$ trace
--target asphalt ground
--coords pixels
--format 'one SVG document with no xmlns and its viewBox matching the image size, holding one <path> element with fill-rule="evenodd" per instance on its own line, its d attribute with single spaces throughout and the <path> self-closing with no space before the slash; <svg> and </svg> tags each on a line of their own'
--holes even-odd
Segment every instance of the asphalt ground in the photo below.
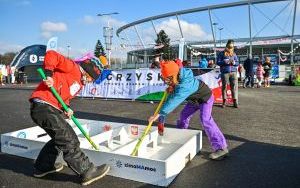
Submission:
<svg viewBox="0 0 300 188">
<path fill-rule="evenodd" d="M 213 110 L 213 117 L 223 132 L 229 144 L 230 157 L 222 161 L 212 161 L 208 159 L 209 152 L 211 152 L 206 135 L 203 139 L 203 149 L 182 171 L 169 187 L 200 187 L 204 188 L 217 187 L 244 187 L 266 187 L 275 188 L 300 187 L 300 87 L 280 86 L 274 86 L 270 88 L 253 89 L 249 88 L 239 90 L 240 108 L 236 109 L 231 107 L 222 108 L 215 106 Z M 15 187 L 27 187 L 34 188 L 47 187 L 72 188 L 81 187 L 78 177 L 68 168 L 58 173 L 49 175 L 41 179 L 32 177 L 33 169 L 33 160 L 0 153 L 0 188 Z M 89 99 L 75 98 L 71 105 L 77 117 L 81 118 L 130 123 L 147 124 L 147 119 L 154 111 L 157 104 L 133 101 L 117 101 L 97 99 Z M 0 134 L 34 126 L 29 114 L 29 106 L 28 99 L 33 89 L 32 85 L 25 86 L 0 86 Z M 154 186 L 142 183 L 110 176 L 106 176 L 88 187 L 154 187 Z M 167 127 L 174 127 L 179 113 L 183 106 L 183 104 L 168 116 Z M 196 113 L 191 121 L 191 129 L 202 129 Z"/>
</svg>

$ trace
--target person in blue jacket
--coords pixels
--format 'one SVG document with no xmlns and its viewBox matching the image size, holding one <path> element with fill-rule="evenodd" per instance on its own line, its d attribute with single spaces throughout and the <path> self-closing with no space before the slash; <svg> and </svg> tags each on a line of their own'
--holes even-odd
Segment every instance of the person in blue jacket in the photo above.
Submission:
<svg viewBox="0 0 300 188">
<path fill-rule="evenodd" d="M 152 122 L 159 119 L 158 128 L 159 135 L 163 135 L 164 131 L 164 127 L 165 117 L 170 113 L 177 107 L 185 100 L 187 100 L 187 103 L 184 108 L 181 112 L 180 117 L 177 122 L 177 128 L 184 129 L 188 128 L 190 119 L 196 111 L 200 110 L 200 119 L 206 134 L 207 135 L 213 151 L 209 156 L 212 160 L 220 160 L 227 156 L 229 152 L 228 152 L 226 140 L 224 136 L 218 127 L 212 116 L 212 109 L 214 101 L 214 97 L 211 90 L 204 82 L 200 81 L 194 77 L 192 70 L 188 68 L 181 68 L 173 61 L 163 61 L 161 64 L 161 71 L 164 81 L 168 86 L 167 91 L 169 94 L 159 113 L 156 115 L 151 116 L 148 120 Z"/>
<path fill-rule="evenodd" d="M 208 62 L 206 58 L 204 57 L 200 60 L 199 65 L 200 68 L 205 68 L 205 70 L 208 66 Z"/>
<path fill-rule="evenodd" d="M 232 40 L 228 40 L 226 47 L 224 51 L 218 54 L 217 63 L 220 67 L 222 84 L 222 92 L 223 102 L 222 107 L 224 108 L 226 104 L 227 95 L 226 94 L 226 86 L 229 82 L 234 105 L 235 108 L 238 108 L 238 83 L 237 72 L 237 68 L 239 64 L 237 56 L 235 52 L 234 51 L 234 41 Z"/>
</svg>

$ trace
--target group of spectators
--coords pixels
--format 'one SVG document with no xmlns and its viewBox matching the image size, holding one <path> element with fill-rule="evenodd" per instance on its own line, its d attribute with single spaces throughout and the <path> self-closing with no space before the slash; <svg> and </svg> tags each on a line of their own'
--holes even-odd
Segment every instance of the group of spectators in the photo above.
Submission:
<svg viewBox="0 0 300 188">
<path fill-rule="evenodd" d="M 10 65 L 5 65 L 1 64 L 0 67 L 0 85 L 11 84 L 19 84 L 17 83 L 23 84 L 24 81 L 23 76 L 24 76 L 22 71 L 20 70 L 16 70 L 15 67 L 11 67 Z"/>
<path fill-rule="evenodd" d="M 215 68 L 215 65 L 214 60 L 210 59 L 209 61 L 205 58 L 207 57 L 202 57 L 199 62 L 199 68 L 205 69 L 208 68 Z M 159 58 L 157 59 L 153 59 L 155 60 L 151 63 L 150 68 L 160 68 L 160 63 Z M 182 63 L 183 67 L 190 67 L 192 66 L 191 61 L 187 60 L 183 60 Z M 176 61 L 178 61 L 178 59 L 173 60 Z"/>
<path fill-rule="evenodd" d="M 243 68 L 245 71 L 245 77 L 243 81 L 243 87 L 245 88 L 249 86 L 254 89 L 254 76 L 256 73 L 257 82 L 258 80 L 257 86 L 259 89 L 262 85 L 262 80 L 265 87 L 270 87 L 270 80 L 269 78 L 271 73 L 272 67 L 271 61 L 270 57 L 265 57 L 264 62 L 262 60 L 254 61 L 250 54 L 243 65 L 238 62 L 238 58 L 234 51 L 234 40 L 228 40 L 224 51 L 218 54 L 217 63 L 220 67 L 221 76 L 222 82 L 222 92 L 223 102 L 222 107 L 226 107 L 226 87 L 228 83 L 230 84 L 231 92 L 233 99 L 234 107 L 238 108 L 238 85 L 237 72 L 239 72 L 241 79 Z M 254 69 L 254 64 L 258 63 L 255 71 Z"/>
<path fill-rule="evenodd" d="M 272 68 L 272 65 L 270 61 L 270 57 L 265 57 L 265 61 L 264 62 L 260 59 L 257 61 L 254 60 L 250 54 L 244 63 L 244 65 L 240 64 L 238 69 L 241 79 L 242 72 L 245 71 L 245 77 L 243 81 L 243 86 L 244 88 L 249 87 L 254 88 L 254 75 L 256 75 L 257 81 L 257 88 L 259 88 L 262 86 L 262 82 L 264 83 L 264 87 L 270 87 L 270 79 L 269 79 Z M 257 64 L 256 71 L 254 68 L 254 64 Z"/>
<path fill-rule="evenodd" d="M 233 106 L 238 109 L 238 81 L 237 72 L 242 78 L 242 72 L 245 71 L 245 77 L 243 81 L 243 88 L 250 87 L 254 88 L 254 76 L 255 74 L 258 82 L 256 87 L 260 88 L 264 82 L 264 87 L 270 87 L 270 82 L 269 77 L 271 72 L 272 66 L 270 61 L 270 57 L 265 57 L 264 63 L 262 60 L 254 61 L 250 54 L 243 65 L 239 63 L 238 58 L 234 50 L 234 41 L 229 39 L 224 50 L 218 53 L 217 58 L 216 65 L 213 60 L 208 60 L 204 57 L 201 58 L 199 62 L 199 67 L 203 69 L 208 68 L 213 68 L 217 65 L 220 67 L 221 76 L 222 84 L 222 94 L 223 100 L 222 107 L 225 107 L 227 102 L 227 87 L 228 83 L 230 86 L 233 102 Z M 156 58 L 154 62 L 151 64 L 151 68 L 160 68 L 159 58 Z M 182 61 L 182 67 L 191 67 L 191 61 Z M 257 64 L 256 70 L 254 70 L 254 64 Z"/>
</svg>

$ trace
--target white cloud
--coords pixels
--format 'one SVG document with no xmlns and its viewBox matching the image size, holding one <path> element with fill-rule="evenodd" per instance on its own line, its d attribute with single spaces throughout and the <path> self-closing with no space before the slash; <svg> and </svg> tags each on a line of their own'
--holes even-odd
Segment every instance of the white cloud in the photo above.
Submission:
<svg viewBox="0 0 300 188">
<path fill-rule="evenodd" d="M 207 40 L 212 38 L 212 36 L 204 31 L 200 24 L 190 23 L 184 20 L 180 20 L 180 22 L 184 38 L 188 41 L 203 40 Z M 179 28 L 178 23 L 176 19 L 170 18 L 171 19 L 162 22 L 155 27 L 159 30 L 164 29 L 166 33 L 171 39 L 174 38 L 178 39 L 181 37 Z"/>
<path fill-rule="evenodd" d="M 108 23 L 109 21 L 110 26 L 115 27 L 117 28 L 122 26 L 126 24 L 126 22 L 119 20 L 116 19 L 111 17 L 112 16 L 96 16 L 86 15 L 82 18 L 78 20 L 82 23 L 83 23 L 87 25 L 100 24 L 104 26 L 106 26 Z"/>
<path fill-rule="evenodd" d="M 67 25 L 65 23 L 61 22 L 54 22 L 46 21 L 48 22 L 43 22 L 41 25 L 41 27 L 42 31 L 55 32 L 63 32 L 67 31 Z"/>
<path fill-rule="evenodd" d="M 109 21 L 110 26 L 112 26 L 118 28 L 128 23 L 126 22 L 112 18 L 111 17 L 103 16 L 104 17 L 100 17 L 102 18 L 100 19 L 102 23 L 106 23 L 106 25 Z"/>
<path fill-rule="evenodd" d="M 46 38 L 46 39 L 50 38 L 53 34 L 55 32 L 66 32 L 67 30 L 67 25 L 65 23 L 61 22 L 54 22 L 46 21 L 41 24 L 41 33 L 42 37 Z"/>
<path fill-rule="evenodd" d="M 91 25 L 97 23 L 96 17 L 91 16 L 89 15 L 85 15 L 81 20 L 80 18 L 80 22 L 85 23 L 83 24 Z"/>
<path fill-rule="evenodd" d="M 16 44 L 11 44 L 3 42 L 0 41 L 0 54 L 3 54 L 9 52 L 17 52 L 23 49 L 24 47 L 24 46 Z"/>
<path fill-rule="evenodd" d="M 194 23 L 190 23 L 184 20 L 180 20 L 181 27 L 182 29 L 183 35 L 186 41 L 195 41 L 208 40 L 212 39 L 212 35 L 205 32 L 201 25 Z M 177 19 L 170 18 L 170 19 L 162 21 L 161 23 L 155 25 L 156 29 L 158 32 L 163 29 L 169 37 L 170 38 L 172 43 L 178 44 L 181 37 L 180 30 L 178 24 Z M 138 28 L 139 30 L 146 46 L 146 47 L 150 47 L 154 45 L 156 37 L 156 35 L 152 27 L 147 28 L 142 30 L 139 26 Z"/>
</svg>

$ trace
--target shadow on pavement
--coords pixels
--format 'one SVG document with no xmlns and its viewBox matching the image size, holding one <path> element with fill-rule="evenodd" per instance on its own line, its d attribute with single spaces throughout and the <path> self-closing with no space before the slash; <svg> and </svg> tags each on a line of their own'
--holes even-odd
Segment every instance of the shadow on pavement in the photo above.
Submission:
<svg viewBox="0 0 300 188">
<path fill-rule="evenodd" d="M 170 187 L 200 187 L 208 188 L 213 187 L 244 187 L 270 187 L 274 188 L 291 187 L 300 187 L 300 148 L 282 146 L 251 141 L 243 138 L 230 135 L 225 135 L 228 140 L 240 142 L 242 144 L 230 150 L 230 155 L 226 160 L 220 161 L 213 161 L 207 160 L 208 152 L 202 152 L 195 156 L 196 160 L 192 160 L 182 171 L 171 184 Z M 6 169 L 32 178 L 33 164 L 32 160 L 4 154 L 0 154 L 0 169 Z M 78 111 L 74 114 L 79 118 L 107 121 L 140 124 L 147 124 L 147 121 L 136 119 L 127 118 Z M 78 184 L 79 180 L 75 174 L 66 174 L 65 171 L 47 176 L 43 179 L 55 182 L 70 182 Z M 105 187 L 122 187 L 122 185 L 132 185 L 132 181 L 119 178 L 113 178 L 108 176 L 94 185 L 102 185 Z M 156 187 L 151 185 L 140 183 L 134 183 L 138 187 L 146 188 L 147 187 Z M 5 186 L 9 182 L 0 175 L 0 183 Z M 48 181 L 41 184 L 49 183 Z"/>
</svg>

